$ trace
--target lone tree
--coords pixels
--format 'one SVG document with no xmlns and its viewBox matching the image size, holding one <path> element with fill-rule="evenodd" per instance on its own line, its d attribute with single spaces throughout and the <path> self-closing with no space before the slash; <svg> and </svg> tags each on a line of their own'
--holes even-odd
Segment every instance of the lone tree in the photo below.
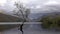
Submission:
<svg viewBox="0 0 60 34">
<path fill-rule="evenodd" d="M 18 10 L 17 9 L 16 15 L 21 16 L 21 14 L 23 18 L 22 23 L 23 24 L 18 25 L 21 27 L 19 29 L 22 33 L 23 34 L 23 26 L 25 21 L 26 23 L 28 19 L 29 22 L 28 17 L 30 13 L 30 9 L 27 8 L 22 5 L 21 3 L 15 2 L 15 5 Z M 16 10 L 16 9 L 15 8 L 15 10 Z"/>
</svg>

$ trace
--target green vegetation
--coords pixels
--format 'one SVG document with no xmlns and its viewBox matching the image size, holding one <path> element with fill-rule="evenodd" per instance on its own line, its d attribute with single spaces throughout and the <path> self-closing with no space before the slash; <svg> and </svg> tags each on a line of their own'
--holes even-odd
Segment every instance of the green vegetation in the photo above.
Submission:
<svg viewBox="0 0 60 34">
<path fill-rule="evenodd" d="M 50 16 L 46 16 L 44 17 L 39 21 L 42 22 L 42 23 L 43 28 L 51 29 L 50 28 L 60 29 L 60 16 L 53 16 L 55 17 Z"/>
</svg>

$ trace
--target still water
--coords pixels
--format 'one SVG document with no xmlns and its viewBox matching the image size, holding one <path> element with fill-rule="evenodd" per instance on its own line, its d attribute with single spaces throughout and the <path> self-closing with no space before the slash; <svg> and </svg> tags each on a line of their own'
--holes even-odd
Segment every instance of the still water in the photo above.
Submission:
<svg viewBox="0 0 60 34">
<path fill-rule="evenodd" d="M 60 32 L 49 31 L 45 30 L 42 29 L 40 24 L 25 24 L 23 28 L 24 34 L 60 34 Z M 2 34 L 22 34 L 21 31 L 18 30 L 18 27 L 15 27 L 17 28 L 13 28 L 8 30 L 3 31 Z"/>
</svg>

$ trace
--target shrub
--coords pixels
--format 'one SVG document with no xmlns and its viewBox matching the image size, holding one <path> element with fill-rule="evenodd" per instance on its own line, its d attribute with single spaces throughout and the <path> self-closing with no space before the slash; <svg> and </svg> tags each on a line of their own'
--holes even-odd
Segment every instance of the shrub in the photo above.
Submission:
<svg viewBox="0 0 60 34">
<path fill-rule="evenodd" d="M 60 16 L 50 17 L 52 16 L 48 16 L 44 17 L 39 21 L 43 23 L 42 24 L 43 28 L 49 28 L 47 29 L 51 28 L 60 29 Z"/>
</svg>

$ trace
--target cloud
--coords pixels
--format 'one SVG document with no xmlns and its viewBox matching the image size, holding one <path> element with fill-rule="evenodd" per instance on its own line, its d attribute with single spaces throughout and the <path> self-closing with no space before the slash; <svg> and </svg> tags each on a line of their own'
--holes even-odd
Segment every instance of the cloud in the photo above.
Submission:
<svg viewBox="0 0 60 34">
<path fill-rule="evenodd" d="M 33 9 L 36 7 L 32 6 L 29 8 Z"/>
<path fill-rule="evenodd" d="M 38 1 L 36 0 L 20 0 L 21 3 L 28 4 L 32 2 Z"/>
<path fill-rule="evenodd" d="M 40 9 L 41 7 L 42 6 L 38 5 L 37 4 L 36 9 Z"/>
<path fill-rule="evenodd" d="M 0 0 L 0 6 L 4 6 L 4 5 L 6 2 L 6 0 Z"/>
<path fill-rule="evenodd" d="M 27 8 L 31 8 L 33 10 L 31 11 L 33 14 L 34 12 L 39 13 L 40 12 L 41 13 L 41 12 L 43 13 L 47 11 L 49 12 L 51 12 L 50 10 L 53 9 L 53 10 L 58 10 L 60 8 L 59 4 L 60 5 L 60 0 L 20 0 L 20 2 L 24 4 L 24 6 L 26 6 Z M 6 8 L 6 10 L 12 10 L 15 7 L 13 5 L 15 1 L 17 1 L 17 0 L 9 0 L 9 2 L 8 3 L 6 2 L 5 6 L 3 7 Z M 0 1 L 2 1 L 3 4 L 5 2 L 5 0 L 3 0 L 3 1 L 1 0 Z M 55 7 L 58 6 L 58 9 L 54 8 L 54 5 Z M 50 7 L 53 6 L 53 8 Z M 19 0 L 18 0 L 19 1 Z"/>
<path fill-rule="evenodd" d="M 49 1 L 43 4 L 46 5 L 55 5 L 60 3 L 56 1 Z"/>
</svg>

